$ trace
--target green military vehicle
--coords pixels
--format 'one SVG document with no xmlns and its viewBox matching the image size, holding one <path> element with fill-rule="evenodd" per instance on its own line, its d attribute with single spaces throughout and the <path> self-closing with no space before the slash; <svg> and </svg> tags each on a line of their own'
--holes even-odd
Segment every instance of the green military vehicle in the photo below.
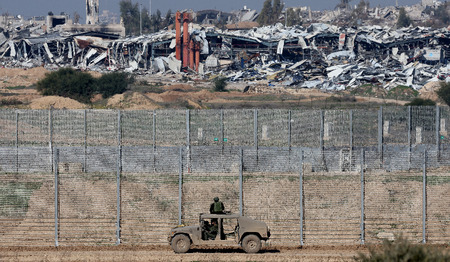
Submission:
<svg viewBox="0 0 450 262">
<path fill-rule="evenodd" d="M 266 223 L 259 221 L 237 214 L 205 214 L 201 213 L 199 217 L 199 225 L 191 226 L 185 226 L 181 225 L 172 229 L 169 235 L 168 240 L 173 250 L 177 253 L 184 253 L 188 251 L 191 246 L 241 246 L 246 253 L 256 253 L 260 251 L 262 245 L 262 241 L 267 241 L 270 236 L 270 231 Z"/>
</svg>

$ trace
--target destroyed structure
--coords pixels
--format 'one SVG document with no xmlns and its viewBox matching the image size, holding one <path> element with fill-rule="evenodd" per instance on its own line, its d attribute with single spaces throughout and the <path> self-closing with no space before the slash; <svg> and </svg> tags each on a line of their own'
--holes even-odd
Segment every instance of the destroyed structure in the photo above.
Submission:
<svg viewBox="0 0 450 262">
<path fill-rule="evenodd" d="M 86 0 L 86 24 L 90 25 L 91 24 L 97 24 L 99 20 L 99 0 Z"/>
<path fill-rule="evenodd" d="M 175 30 L 165 30 L 153 34 L 119 39 L 119 35 L 100 32 L 90 32 L 74 34 L 53 33 L 39 37 L 11 38 L 4 32 L 0 34 L 0 61 L 3 66 L 12 67 L 31 67 L 43 65 L 49 68 L 55 68 L 67 66 L 98 71 L 116 70 L 135 71 L 151 74 L 198 74 L 206 77 L 219 74 L 224 75 L 231 81 L 244 81 L 248 82 L 264 80 L 277 85 L 340 90 L 350 87 L 356 87 L 367 83 L 381 85 L 387 89 L 400 85 L 406 85 L 419 90 L 427 81 L 435 81 L 448 75 L 447 63 L 450 56 L 450 32 L 445 28 L 435 30 L 422 27 L 395 29 L 391 27 L 371 26 L 362 26 L 358 28 L 344 28 L 322 23 L 314 23 L 306 27 L 286 27 L 281 24 L 244 30 L 225 30 L 193 24 L 191 14 L 177 12 Z M 243 15 L 253 16 L 252 12 L 245 11 Z"/>
</svg>

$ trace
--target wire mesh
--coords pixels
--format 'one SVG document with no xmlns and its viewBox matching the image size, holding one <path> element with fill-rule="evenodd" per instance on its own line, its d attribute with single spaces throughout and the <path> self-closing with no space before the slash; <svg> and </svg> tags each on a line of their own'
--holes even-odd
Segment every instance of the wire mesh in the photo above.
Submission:
<svg viewBox="0 0 450 262">
<path fill-rule="evenodd" d="M 447 210 L 450 188 L 448 169 L 450 165 L 450 148 L 447 137 L 448 107 L 382 108 L 382 115 L 379 111 L 353 110 L 320 111 L 316 110 L 189 110 L 124 111 L 104 110 L 0 110 L 0 228 L 5 240 L 1 245 L 54 245 L 56 237 L 62 245 L 114 245 L 118 237 L 126 244 L 166 244 L 168 230 L 178 224 L 179 216 L 184 224 L 198 224 L 198 213 L 207 213 L 213 197 L 219 196 L 228 210 L 238 213 L 242 204 L 243 214 L 266 222 L 272 230 L 272 244 L 299 245 L 302 237 L 305 244 L 358 244 L 364 236 L 367 243 L 375 243 L 400 233 L 417 242 L 423 239 L 423 170 L 426 156 L 425 239 L 431 243 L 445 243 L 449 241 L 450 214 Z M 58 222 L 55 221 L 55 194 L 59 205 Z M 54 187 L 55 174 L 59 180 L 59 191 Z M 240 185 L 241 167 L 243 181 Z"/>
<path fill-rule="evenodd" d="M 19 146 L 41 146 L 49 144 L 49 133 L 50 128 L 49 123 L 49 110 L 25 110 L 19 111 L 18 118 L 18 136 Z"/>
<path fill-rule="evenodd" d="M 351 131 L 350 116 L 350 110 L 327 110 L 324 114 L 324 129 L 323 134 L 324 146 L 350 146 L 350 135 Z"/>
<path fill-rule="evenodd" d="M 116 235 L 117 185 L 116 174 L 113 169 L 116 156 L 107 150 L 88 150 L 87 156 L 89 165 L 87 169 L 88 173 L 83 172 L 81 164 L 75 161 L 71 161 L 65 153 L 72 153 L 59 148 L 58 175 L 58 189 L 59 221 L 58 240 L 60 245 L 111 245 L 115 243 Z M 100 159 L 97 157 L 100 157 L 104 168 L 92 168 L 98 166 L 98 162 L 92 158 Z"/>
<path fill-rule="evenodd" d="M 216 146 L 221 145 L 226 141 L 223 141 L 223 134 L 222 115 L 222 111 L 212 110 L 190 110 L 190 116 L 189 123 L 190 129 L 189 136 L 191 145 L 198 146 Z"/>
<path fill-rule="evenodd" d="M 378 143 L 378 110 L 352 110 L 353 146 L 376 146 Z"/>
<path fill-rule="evenodd" d="M 14 146 L 16 142 L 16 137 L 17 133 L 16 126 L 16 112 L 15 110 L 7 109 L 2 109 L 0 115 L 0 146 Z"/>
<path fill-rule="evenodd" d="M 311 163 L 305 160 L 303 181 L 304 209 L 304 240 L 305 244 L 322 244 L 326 242 L 328 244 L 359 244 L 361 233 L 360 227 L 361 215 L 361 193 L 360 174 L 357 172 L 343 172 L 343 170 L 329 171 L 319 170 L 315 171 Z M 323 157 L 327 158 L 335 154 L 325 152 Z M 305 152 L 305 159 L 309 159 L 308 152 Z M 355 163 L 357 162 L 354 158 L 351 162 Z M 340 159 L 344 162 L 348 160 Z"/>
<path fill-rule="evenodd" d="M 245 193 L 243 197 L 244 215 L 266 222 L 271 231 L 271 244 L 276 245 L 299 245 L 300 241 L 300 200 L 299 173 L 246 172 L 243 177 L 243 190 Z"/>
<path fill-rule="evenodd" d="M 157 146 L 175 146 L 186 145 L 186 135 L 187 131 L 186 124 L 186 118 L 187 110 L 159 110 L 155 112 L 156 116 L 156 142 L 155 142 Z"/>
<path fill-rule="evenodd" d="M 54 146 L 83 146 L 86 141 L 86 127 L 85 110 L 52 110 L 51 115 L 51 140 Z"/>
<path fill-rule="evenodd" d="M 271 147 L 287 147 L 289 139 L 289 111 L 287 110 L 265 109 L 267 110 L 258 110 L 258 146 Z"/>
<path fill-rule="evenodd" d="M 322 112 L 317 110 L 311 110 L 305 111 L 299 110 L 301 111 L 291 111 L 291 136 L 292 146 L 297 147 L 320 147 L 321 143 L 321 132 Z"/>
<path fill-rule="evenodd" d="M 408 118 L 410 117 L 408 111 L 408 107 L 382 107 L 382 115 L 383 123 L 382 121 L 383 135 L 383 143 L 390 144 L 409 144 L 408 137 Z"/>
<path fill-rule="evenodd" d="M 55 223 L 54 218 L 54 188 L 53 177 L 51 173 L 42 173 L 38 174 L 28 173 L 2 173 L 0 177 L 0 233 L 2 241 L 0 241 L 0 246 L 51 246 L 54 242 L 54 227 Z"/>
<path fill-rule="evenodd" d="M 366 232 L 365 237 L 368 242 L 374 243 L 382 241 L 384 239 L 393 239 L 400 234 L 412 241 L 419 242 L 422 238 L 422 174 L 420 170 L 405 172 L 399 171 L 393 172 L 373 171 L 365 172 L 365 226 Z"/>
<path fill-rule="evenodd" d="M 223 124 L 224 126 L 224 143 L 227 145 L 242 146 L 246 146 L 255 145 L 254 134 L 254 125 L 255 123 L 254 119 L 255 110 L 224 110 Z"/>
<path fill-rule="evenodd" d="M 154 145 L 154 123 L 153 119 L 154 111 L 143 110 L 141 111 L 121 111 L 121 121 L 120 125 L 121 129 L 121 144 L 125 146 L 145 146 Z"/>
</svg>

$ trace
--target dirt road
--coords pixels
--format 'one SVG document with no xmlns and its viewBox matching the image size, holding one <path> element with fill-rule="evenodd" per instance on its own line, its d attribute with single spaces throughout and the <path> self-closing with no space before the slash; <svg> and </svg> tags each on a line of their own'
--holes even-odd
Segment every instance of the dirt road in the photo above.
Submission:
<svg viewBox="0 0 450 262">
<path fill-rule="evenodd" d="M 193 249 L 185 254 L 175 254 L 168 246 L 122 246 L 104 247 L 14 247 L 9 248 L 5 247 L 0 248 L 0 261 L 109 261 L 315 261 L 355 261 L 354 258 L 359 252 L 364 253 L 368 252 L 366 247 L 356 246 L 315 246 L 299 248 L 279 248 L 275 247 L 267 248 L 260 253 L 256 254 L 246 254 L 242 250 L 235 248 L 209 249 Z"/>
</svg>

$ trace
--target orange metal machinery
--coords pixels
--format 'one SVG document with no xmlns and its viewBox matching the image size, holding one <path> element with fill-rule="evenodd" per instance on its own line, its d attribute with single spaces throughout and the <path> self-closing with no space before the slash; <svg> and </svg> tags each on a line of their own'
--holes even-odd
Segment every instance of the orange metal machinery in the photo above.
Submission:
<svg viewBox="0 0 450 262">
<path fill-rule="evenodd" d="M 188 67 L 189 65 L 189 39 L 188 26 L 190 18 L 189 13 L 183 13 L 183 67 Z"/>
<path fill-rule="evenodd" d="M 178 10 L 176 13 L 175 21 L 176 39 L 176 58 L 177 60 L 181 60 L 181 47 L 182 43 L 181 38 L 181 14 Z"/>
<path fill-rule="evenodd" d="M 188 67 L 194 70 L 195 69 L 198 73 L 198 69 L 200 61 L 200 51 L 201 45 L 199 42 L 195 42 L 194 39 L 190 39 L 189 30 L 188 28 L 190 20 L 190 16 L 189 13 L 181 13 L 177 11 L 175 19 L 176 41 L 176 60 L 182 60 L 182 67 Z M 183 24 L 183 40 L 181 37 L 181 21 Z"/>
</svg>

